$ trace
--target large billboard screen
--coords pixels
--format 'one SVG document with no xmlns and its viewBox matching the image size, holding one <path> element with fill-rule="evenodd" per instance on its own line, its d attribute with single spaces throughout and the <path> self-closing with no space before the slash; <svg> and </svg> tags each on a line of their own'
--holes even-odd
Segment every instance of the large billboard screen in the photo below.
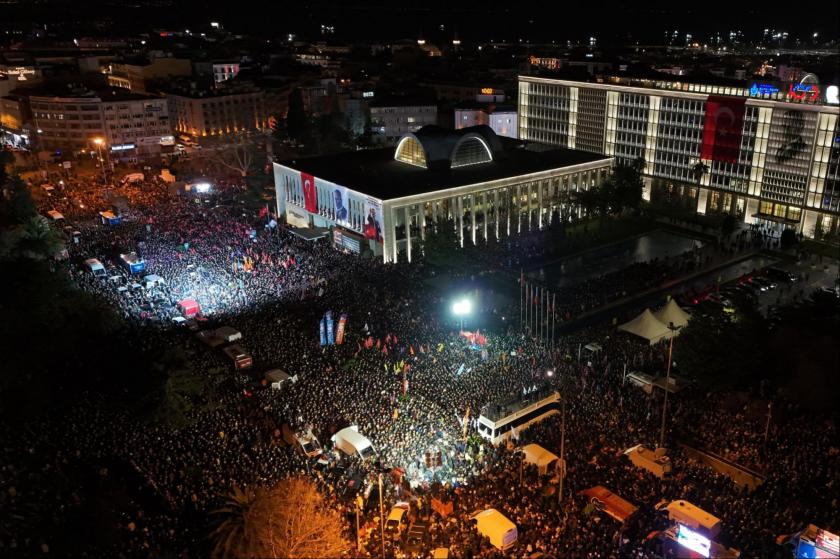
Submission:
<svg viewBox="0 0 840 559">
<path fill-rule="evenodd" d="M 677 534 L 677 542 L 681 545 L 699 554 L 705 558 L 710 558 L 710 553 L 711 541 L 700 533 L 696 532 L 679 523 Z"/>
</svg>

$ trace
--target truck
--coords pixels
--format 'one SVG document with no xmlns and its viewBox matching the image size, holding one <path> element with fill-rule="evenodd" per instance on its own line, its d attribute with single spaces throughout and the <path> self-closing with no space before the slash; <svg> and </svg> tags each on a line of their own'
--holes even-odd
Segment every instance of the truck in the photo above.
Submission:
<svg viewBox="0 0 840 559">
<path fill-rule="evenodd" d="M 97 259 L 93 258 L 85 259 L 85 267 L 94 277 L 103 278 L 107 276 L 107 273 L 103 264 Z"/>
<path fill-rule="evenodd" d="M 119 258 L 120 264 L 128 270 L 130 274 L 138 274 L 145 271 L 145 261 L 136 254 L 136 252 L 129 252 L 127 253 L 120 253 Z"/>
<path fill-rule="evenodd" d="M 375 453 L 374 449 L 370 440 L 358 432 L 358 427 L 354 425 L 338 431 L 331 439 L 336 447 L 349 456 L 355 456 L 363 460 L 373 457 Z"/>
<path fill-rule="evenodd" d="M 135 182 L 139 182 L 145 180 L 144 174 L 139 172 L 131 173 L 125 175 L 121 180 L 121 184 L 127 184 Z"/>
<path fill-rule="evenodd" d="M 720 519 L 687 501 L 683 500 L 675 500 L 670 502 L 666 501 L 659 502 L 655 507 L 656 511 L 667 512 L 670 520 L 675 523 L 687 526 L 691 529 L 704 535 L 710 539 L 713 539 L 718 536 L 721 530 L 721 523 Z"/>
<path fill-rule="evenodd" d="M 473 514 L 470 518 L 471 521 L 481 535 L 487 537 L 492 545 L 500 550 L 506 550 L 514 546 L 518 538 L 517 526 L 501 513 L 495 509 L 490 508 Z"/>
<path fill-rule="evenodd" d="M 243 370 L 251 368 L 253 364 L 253 360 L 252 358 L 245 348 L 237 344 L 233 344 L 222 349 L 223 352 L 233 363 L 236 370 Z"/>
</svg>

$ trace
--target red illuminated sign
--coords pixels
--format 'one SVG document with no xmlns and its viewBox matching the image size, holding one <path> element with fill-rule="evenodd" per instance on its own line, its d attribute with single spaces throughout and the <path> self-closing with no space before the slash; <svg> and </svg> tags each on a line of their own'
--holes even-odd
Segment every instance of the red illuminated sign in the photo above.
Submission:
<svg viewBox="0 0 840 559">
<path fill-rule="evenodd" d="M 799 101 L 814 102 L 819 98 L 820 90 L 818 86 L 814 84 L 789 84 L 788 97 L 791 99 Z"/>
</svg>

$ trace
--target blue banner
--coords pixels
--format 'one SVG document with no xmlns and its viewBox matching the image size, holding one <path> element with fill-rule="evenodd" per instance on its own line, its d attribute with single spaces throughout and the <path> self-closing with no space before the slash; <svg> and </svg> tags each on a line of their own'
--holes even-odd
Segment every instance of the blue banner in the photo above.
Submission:
<svg viewBox="0 0 840 559">
<path fill-rule="evenodd" d="M 327 335 L 327 341 L 329 345 L 335 345 L 334 321 L 333 320 L 332 311 L 327 311 L 325 316 Z"/>
<path fill-rule="evenodd" d="M 325 321 L 326 320 L 322 319 L 319 321 L 320 341 L 320 346 L 325 346 L 327 342 L 326 337 L 326 332 Z"/>
</svg>

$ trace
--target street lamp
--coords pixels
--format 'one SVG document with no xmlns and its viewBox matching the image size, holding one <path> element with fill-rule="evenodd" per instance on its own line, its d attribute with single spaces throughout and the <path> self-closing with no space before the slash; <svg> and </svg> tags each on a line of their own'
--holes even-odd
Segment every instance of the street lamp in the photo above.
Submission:
<svg viewBox="0 0 840 559">
<path fill-rule="evenodd" d="M 104 185 L 107 182 L 105 170 L 105 165 L 102 156 L 101 148 L 103 143 L 103 138 L 94 138 L 93 141 L 97 147 L 98 153 L 98 159 L 102 170 L 103 182 Z"/>
<path fill-rule="evenodd" d="M 679 330 L 680 326 L 675 326 L 673 322 L 669 322 L 668 327 L 671 333 L 669 344 L 668 361 L 666 371 L 666 381 L 664 389 L 665 391 L 662 415 L 662 419 L 659 444 L 659 448 L 663 448 L 665 431 L 666 414 L 670 381 L 670 373 L 672 361 L 672 356 L 674 340 L 676 333 Z"/>
<path fill-rule="evenodd" d="M 460 318 L 460 329 L 463 330 L 464 322 L 464 316 L 470 314 L 472 309 L 472 302 L 468 299 L 464 298 L 464 299 L 455 302 L 452 306 L 452 312 Z"/>
</svg>

